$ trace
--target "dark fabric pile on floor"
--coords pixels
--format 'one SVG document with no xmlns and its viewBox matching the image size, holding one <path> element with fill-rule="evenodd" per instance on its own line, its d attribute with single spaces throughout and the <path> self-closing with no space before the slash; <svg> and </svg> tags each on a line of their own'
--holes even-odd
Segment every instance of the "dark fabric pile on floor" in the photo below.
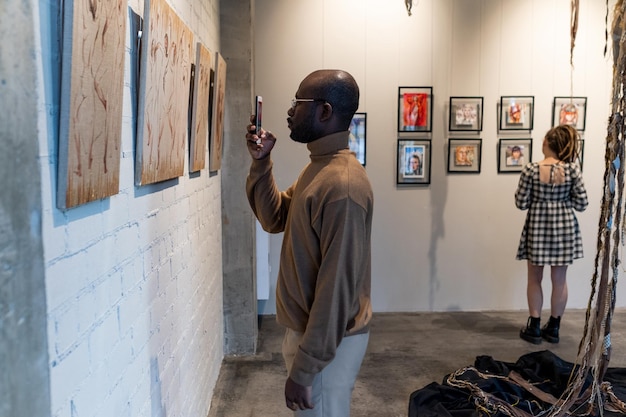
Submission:
<svg viewBox="0 0 626 417">
<path fill-rule="evenodd" d="M 484 410 L 476 406 L 474 398 L 469 390 L 450 385 L 449 377 L 454 374 L 456 379 L 470 382 L 492 397 L 514 406 L 519 415 L 535 416 L 549 409 L 551 399 L 557 399 L 565 391 L 574 365 L 561 359 L 551 352 L 546 350 L 523 355 L 514 363 L 498 361 L 489 356 L 478 356 L 472 368 L 464 368 L 463 372 L 447 375 L 440 384 L 434 382 L 412 393 L 409 402 L 409 417 L 477 417 L 481 416 L 504 417 L 509 415 L 498 409 Z M 618 400 L 626 401 L 626 368 L 608 368 L 602 381 L 610 383 L 613 392 Z M 501 378 L 517 375 L 529 383 L 531 391 L 535 391 L 535 396 L 510 378 Z M 581 391 L 584 392 L 592 385 L 593 377 L 589 374 Z M 622 412 L 605 411 L 603 415 L 608 417 L 623 416 Z M 581 412 L 588 409 L 586 404 L 579 408 Z M 494 376 L 484 378 L 485 374 Z M 584 415 L 601 415 L 597 413 Z M 576 415 L 572 409 L 572 415 Z"/>
</svg>

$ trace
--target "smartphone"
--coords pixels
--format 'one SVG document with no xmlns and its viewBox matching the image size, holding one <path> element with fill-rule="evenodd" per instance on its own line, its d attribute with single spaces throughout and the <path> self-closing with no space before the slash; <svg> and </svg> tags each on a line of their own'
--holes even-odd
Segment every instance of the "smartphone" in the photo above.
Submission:
<svg viewBox="0 0 626 417">
<path fill-rule="evenodd" d="M 258 95 L 257 95 L 255 99 L 255 119 L 256 135 L 260 135 L 261 128 L 262 124 L 262 107 L 263 101 L 262 96 Z M 261 143 L 261 140 L 260 137 L 257 141 L 257 145 Z"/>
</svg>

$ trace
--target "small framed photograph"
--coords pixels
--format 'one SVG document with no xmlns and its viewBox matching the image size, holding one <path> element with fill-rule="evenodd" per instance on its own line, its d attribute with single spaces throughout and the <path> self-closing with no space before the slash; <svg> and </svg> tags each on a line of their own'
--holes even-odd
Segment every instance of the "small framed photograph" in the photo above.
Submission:
<svg viewBox="0 0 626 417">
<path fill-rule="evenodd" d="M 481 167 L 482 139 L 450 138 L 448 141 L 448 163 L 447 172 L 452 173 L 480 173 Z"/>
<path fill-rule="evenodd" d="M 511 172 L 520 173 L 525 165 L 532 160 L 532 138 L 523 138 L 521 139 L 500 139 L 498 149 L 498 173 L 504 173 Z"/>
<path fill-rule="evenodd" d="M 473 131 L 477 132 L 482 131 L 483 111 L 483 97 L 450 97 L 449 127 L 449 131 Z"/>
<path fill-rule="evenodd" d="M 431 164 L 431 139 L 402 139 L 398 139 L 397 152 L 397 184 L 406 184 L 421 185 L 430 184 Z"/>
<path fill-rule="evenodd" d="M 584 131 L 585 129 L 587 97 L 554 97 L 553 112 L 553 121 L 552 125 L 553 127 L 558 125 L 565 124 L 573 126 L 579 131 Z"/>
<path fill-rule="evenodd" d="M 432 87 L 399 87 L 398 104 L 398 132 L 432 132 L 432 108 L 433 104 Z"/>
<path fill-rule="evenodd" d="M 349 149 L 354 152 L 361 165 L 365 166 L 366 162 L 366 113 L 355 113 L 351 121 L 349 129 L 350 133 L 349 138 Z"/>
<path fill-rule="evenodd" d="M 534 109 L 534 96 L 501 96 L 500 105 L 500 113 L 499 117 L 500 121 L 500 130 L 527 130 L 529 131 L 533 129 Z"/>
</svg>

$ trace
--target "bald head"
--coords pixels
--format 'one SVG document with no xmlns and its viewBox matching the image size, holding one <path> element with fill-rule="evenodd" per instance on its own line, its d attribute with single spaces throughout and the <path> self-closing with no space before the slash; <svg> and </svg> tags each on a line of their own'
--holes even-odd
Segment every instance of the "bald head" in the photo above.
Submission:
<svg viewBox="0 0 626 417">
<path fill-rule="evenodd" d="M 337 117 L 338 121 L 341 125 L 345 125 L 345 129 L 348 129 L 351 120 L 359 105 L 359 88 L 354 78 L 347 72 L 342 70 L 324 69 L 315 71 L 310 74 L 302 81 L 301 86 L 306 85 L 312 97 L 325 99 L 333 107 L 333 114 Z"/>
</svg>

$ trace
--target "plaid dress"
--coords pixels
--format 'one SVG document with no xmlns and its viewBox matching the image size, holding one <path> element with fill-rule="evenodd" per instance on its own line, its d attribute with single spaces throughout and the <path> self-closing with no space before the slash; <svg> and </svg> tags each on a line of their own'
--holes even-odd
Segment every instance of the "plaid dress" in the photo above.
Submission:
<svg viewBox="0 0 626 417">
<path fill-rule="evenodd" d="M 585 210 L 588 204 L 588 200 L 579 166 L 575 163 L 564 163 L 556 165 L 550 165 L 550 183 L 540 183 L 539 163 L 528 163 L 523 169 L 515 195 L 515 205 L 522 210 L 528 210 L 517 253 L 516 259 L 520 260 L 527 259 L 534 265 L 570 265 L 574 260 L 583 256 L 582 238 L 579 226 L 574 210 L 581 211 Z M 561 168 L 564 179 L 562 184 L 553 183 L 554 176 Z"/>
</svg>

